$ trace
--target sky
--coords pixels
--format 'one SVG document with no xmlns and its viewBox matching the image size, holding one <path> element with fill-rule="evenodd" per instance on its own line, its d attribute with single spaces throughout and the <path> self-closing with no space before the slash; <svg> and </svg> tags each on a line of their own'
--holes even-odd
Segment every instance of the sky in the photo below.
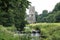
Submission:
<svg viewBox="0 0 60 40">
<path fill-rule="evenodd" d="M 60 2 L 60 0 L 28 0 L 32 3 L 30 4 L 35 7 L 35 11 L 37 11 L 39 15 L 40 14 L 41 14 L 43 10 L 48 10 L 48 12 L 52 11 L 57 3 Z M 29 10 L 27 9 L 26 13 L 27 11 L 27 14 L 29 14 Z"/>
</svg>

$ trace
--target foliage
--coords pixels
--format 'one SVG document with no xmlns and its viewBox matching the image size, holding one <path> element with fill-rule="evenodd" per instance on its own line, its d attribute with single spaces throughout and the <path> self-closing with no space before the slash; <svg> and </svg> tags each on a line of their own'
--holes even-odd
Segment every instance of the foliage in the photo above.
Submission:
<svg viewBox="0 0 60 40">
<path fill-rule="evenodd" d="M 42 14 L 38 15 L 38 22 L 46 22 L 46 18 L 44 17 L 47 17 L 48 13 L 48 11 L 47 10 L 43 10 Z"/>
<path fill-rule="evenodd" d="M 41 35 L 42 35 L 46 37 L 41 37 L 41 40 L 60 40 L 60 23 L 38 23 L 34 24 L 31 24 L 26 26 L 30 27 L 31 30 L 36 28 L 36 27 L 40 29 L 41 31 Z"/>
<path fill-rule="evenodd" d="M 0 40 L 19 40 L 17 39 L 20 38 L 15 36 L 14 38 L 14 33 L 9 31 L 4 27 L 0 25 Z"/>
<path fill-rule="evenodd" d="M 25 26 L 25 19 L 26 9 L 26 7 L 27 9 L 30 4 L 31 3 L 27 0 L 0 0 L 0 10 L 1 8 L 0 12 L 0 16 L 1 20 L 0 18 L 0 24 L 7 27 L 8 26 L 16 25 L 14 26 L 19 30 L 23 30 L 23 29 Z"/>
<path fill-rule="evenodd" d="M 25 20 L 26 8 L 28 8 L 29 2 L 28 0 L 21 0 L 21 4 L 16 8 L 14 13 L 15 13 L 14 19 L 15 23 L 15 25 L 18 31 L 22 31 L 25 26 Z"/>
<path fill-rule="evenodd" d="M 49 23 L 53 23 L 58 22 L 56 23 L 60 22 L 60 2 L 56 4 L 54 9 L 52 9 L 54 10 L 48 13 L 48 11 L 47 10 L 43 10 L 42 14 L 38 15 L 38 22 L 40 22 L 45 23 L 43 22 Z"/>
<path fill-rule="evenodd" d="M 14 33 L 7 30 L 8 29 L 10 28 L 4 27 L 0 25 L 0 40 L 31 40 L 32 38 L 36 40 L 36 38 L 39 38 L 37 40 L 60 40 L 60 23 L 35 23 L 37 24 L 31 24 L 26 26 L 30 28 L 28 29 L 28 30 L 26 28 L 25 30 L 27 30 L 27 31 L 25 32 L 29 32 L 28 31 L 29 30 L 30 31 L 30 33 L 32 29 L 39 28 L 41 30 L 41 34 L 39 35 L 44 35 L 40 37 L 42 38 L 34 37 L 31 37 L 30 34 L 18 34 L 14 36 Z M 6 28 L 7 28 L 7 29 L 6 30 Z M 46 37 L 43 37 L 44 36 Z"/>
<path fill-rule="evenodd" d="M 60 11 L 57 11 L 54 17 L 55 17 L 55 22 L 60 22 Z"/>
<path fill-rule="evenodd" d="M 46 21 L 50 23 L 53 22 L 51 23 L 55 22 L 54 14 L 49 14 L 49 16 L 47 16 Z"/>
<path fill-rule="evenodd" d="M 55 11 L 60 11 L 60 2 L 56 4 L 54 9 L 52 10 Z"/>
<path fill-rule="evenodd" d="M 38 23 L 38 12 L 35 12 L 36 23 L 37 21 Z"/>
</svg>

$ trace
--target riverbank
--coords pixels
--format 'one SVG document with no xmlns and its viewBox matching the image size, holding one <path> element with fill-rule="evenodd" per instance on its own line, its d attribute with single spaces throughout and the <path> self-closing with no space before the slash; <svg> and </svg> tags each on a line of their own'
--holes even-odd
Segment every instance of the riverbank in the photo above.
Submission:
<svg viewBox="0 0 60 40">
<path fill-rule="evenodd" d="M 30 28 L 30 30 L 37 28 L 39 28 L 41 31 L 41 35 L 44 35 L 46 37 L 42 37 L 41 36 L 42 40 L 56 40 L 60 39 L 60 23 L 38 23 L 34 24 L 30 24 L 26 26 Z"/>
</svg>

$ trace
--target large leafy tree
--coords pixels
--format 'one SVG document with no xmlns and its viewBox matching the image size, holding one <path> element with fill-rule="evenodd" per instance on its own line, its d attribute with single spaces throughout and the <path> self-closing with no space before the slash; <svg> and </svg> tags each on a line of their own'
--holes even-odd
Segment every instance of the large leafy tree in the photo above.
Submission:
<svg viewBox="0 0 60 40">
<path fill-rule="evenodd" d="M 43 10 L 42 14 L 40 14 L 38 18 L 40 20 L 37 22 L 50 22 L 48 23 L 56 22 L 60 22 L 60 2 L 56 4 L 54 9 L 53 10 L 53 11 L 48 13 L 48 11 L 47 10 Z"/>
<path fill-rule="evenodd" d="M 0 24 L 2 24 L 4 26 L 11 26 L 13 23 L 13 16 L 12 11 L 13 13 L 12 8 L 13 8 L 12 1 L 13 0 L 0 0 L 0 16 L 1 20 L 0 18 Z"/>
<path fill-rule="evenodd" d="M 46 18 L 46 22 L 50 23 L 53 22 L 51 23 L 55 22 L 54 14 L 49 14 Z"/>
<path fill-rule="evenodd" d="M 53 12 L 56 11 L 54 12 L 59 11 L 60 11 L 60 2 L 56 4 L 54 10 L 53 8 Z"/>
<path fill-rule="evenodd" d="M 56 22 L 60 22 L 60 2 L 56 4 L 55 7 L 52 12 L 53 12 L 55 16 L 54 15 L 55 21 Z"/>
<path fill-rule="evenodd" d="M 39 20 L 40 18 L 40 22 L 46 22 L 46 18 L 48 14 L 48 10 L 43 10 L 42 14 L 38 15 L 40 16 Z"/>
<path fill-rule="evenodd" d="M 25 22 L 24 24 L 25 20 L 26 8 L 28 8 L 28 6 L 30 2 L 27 0 L 0 0 L 0 16 L 1 20 L 0 18 L 0 24 L 4 25 L 5 26 L 10 26 L 14 24 L 15 24 L 15 26 L 18 30 L 22 30 L 24 28 L 25 24 Z"/>
<path fill-rule="evenodd" d="M 36 23 L 37 21 L 38 23 L 38 12 L 35 12 Z"/>
<path fill-rule="evenodd" d="M 54 17 L 55 18 L 55 22 L 58 22 L 59 24 L 60 20 L 60 11 L 57 11 Z"/>
<path fill-rule="evenodd" d="M 17 30 L 22 31 L 25 26 L 25 20 L 26 8 L 28 8 L 29 3 L 30 2 L 26 0 L 22 0 L 21 3 L 22 4 L 18 4 L 20 5 L 15 9 L 15 14 L 14 18 L 15 22 L 15 27 L 16 25 Z"/>
</svg>

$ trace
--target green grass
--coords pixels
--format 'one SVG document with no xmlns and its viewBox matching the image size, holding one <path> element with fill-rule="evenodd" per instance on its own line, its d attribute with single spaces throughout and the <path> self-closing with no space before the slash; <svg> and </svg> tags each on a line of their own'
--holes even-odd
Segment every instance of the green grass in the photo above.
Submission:
<svg viewBox="0 0 60 40">
<path fill-rule="evenodd" d="M 34 29 L 38 27 L 41 31 L 41 35 L 43 35 L 47 38 L 42 38 L 42 37 L 39 39 L 37 40 L 60 40 L 60 23 L 35 23 L 37 24 L 33 24 L 25 25 L 29 28 L 25 29 L 26 32 L 32 31 L 32 29 Z M 4 27 L 0 25 L 0 40 L 31 40 L 32 37 L 31 37 L 27 35 L 26 35 L 20 36 L 22 35 L 18 36 L 20 35 L 17 36 L 17 34 L 14 38 L 14 32 L 11 32 L 16 29 L 14 26 L 10 27 Z"/>
<path fill-rule="evenodd" d="M 10 31 L 7 30 L 7 28 L 0 25 L 0 40 L 18 40 L 19 37 L 14 37 L 14 33 Z"/>
<path fill-rule="evenodd" d="M 41 35 L 43 35 L 47 37 L 48 38 L 42 38 L 42 40 L 60 40 L 60 23 L 38 23 L 34 24 L 30 24 L 26 26 L 30 28 L 30 30 L 37 28 L 39 28 L 41 31 Z"/>
</svg>

